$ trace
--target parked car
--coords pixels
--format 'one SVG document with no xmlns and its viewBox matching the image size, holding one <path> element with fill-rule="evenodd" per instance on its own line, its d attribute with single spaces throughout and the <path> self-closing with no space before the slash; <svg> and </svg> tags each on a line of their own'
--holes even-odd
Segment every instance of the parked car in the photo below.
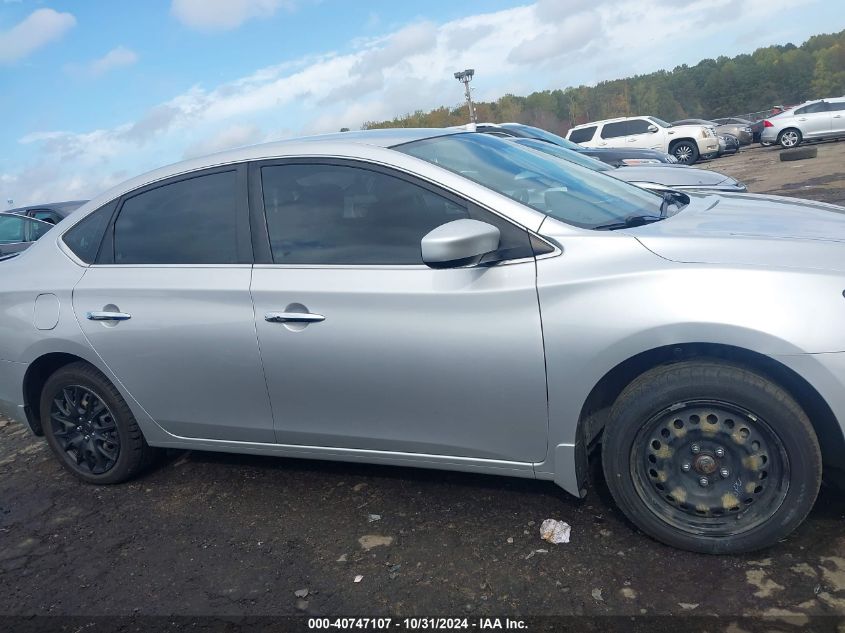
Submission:
<svg viewBox="0 0 845 633">
<path fill-rule="evenodd" d="M 672 154 L 681 164 L 693 164 L 701 157 L 716 156 L 719 148 L 718 140 L 712 126 L 700 125 L 685 125 L 676 127 L 654 116 L 609 119 L 580 125 L 569 130 L 567 137 L 570 141 L 590 147 L 637 147 L 655 149 Z"/>
<path fill-rule="evenodd" d="M 823 100 L 810 101 L 764 120 L 761 141 L 769 143 L 778 143 L 784 148 L 797 147 L 804 140 L 818 140 L 828 138 L 840 138 L 845 137 L 845 97 Z"/>
<path fill-rule="evenodd" d="M 677 164 L 675 157 L 665 152 L 650 149 L 628 148 L 592 148 L 579 145 L 551 132 L 535 127 L 517 123 L 504 123 L 500 124 L 482 123 L 473 125 L 468 131 L 476 131 L 506 137 L 532 138 L 541 140 L 594 157 L 608 164 L 616 167 L 620 166 L 650 164 Z M 468 129 L 465 125 L 460 129 Z"/>
<path fill-rule="evenodd" d="M 125 482 L 149 464 L 155 446 L 464 470 L 552 480 L 572 494 L 584 495 L 589 450 L 599 446 L 607 484 L 622 511 L 646 533 L 674 546 L 710 553 L 743 552 L 775 544 L 798 527 L 814 503 L 823 473 L 845 465 L 845 332 L 842 328 L 845 220 L 843 207 L 770 196 L 654 193 L 493 136 L 445 130 L 396 129 L 354 132 L 247 147 L 162 168 L 123 183 L 94 199 L 17 257 L 0 262 L 0 411 L 43 435 L 62 466 L 87 483 Z"/>
<path fill-rule="evenodd" d="M 530 148 L 577 164 L 587 168 L 650 190 L 664 191 L 668 188 L 679 191 L 690 190 L 717 192 L 746 192 L 747 188 L 744 184 L 726 175 L 713 171 L 684 166 L 644 165 L 619 168 L 615 168 L 592 158 L 556 145 L 534 139 L 522 138 L 512 138 L 513 142 Z"/>
<path fill-rule="evenodd" d="M 720 144 L 720 155 L 731 155 L 737 153 L 740 148 L 740 143 L 737 137 L 731 134 L 723 133 L 717 133 Z"/>
<path fill-rule="evenodd" d="M 685 119 L 672 122 L 672 126 L 689 125 L 708 125 L 713 126 L 717 135 L 725 135 L 729 134 L 737 138 L 741 145 L 746 145 L 752 142 L 753 135 L 750 127 L 746 125 L 726 124 L 721 124 L 714 121 L 702 119 Z"/>
<path fill-rule="evenodd" d="M 751 134 L 751 142 L 759 142 L 762 133 L 763 123 L 762 119 L 753 122 L 747 119 L 736 117 L 720 118 L 712 119 L 713 122 L 720 126 L 731 126 L 737 129 L 749 128 Z M 738 137 L 742 143 L 743 136 L 738 135 L 735 131 L 728 129 L 726 131 Z"/>
<path fill-rule="evenodd" d="M 74 201 L 70 201 L 39 204 L 9 209 L 8 213 L 18 214 L 44 221 L 52 224 L 56 224 L 69 215 L 84 204 L 87 200 L 78 200 Z"/>
<path fill-rule="evenodd" d="M 6 212 L 0 212 L 0 258 L 24 250 L 46 233 L 53 225 L 40 220 Z"/>
</svg>

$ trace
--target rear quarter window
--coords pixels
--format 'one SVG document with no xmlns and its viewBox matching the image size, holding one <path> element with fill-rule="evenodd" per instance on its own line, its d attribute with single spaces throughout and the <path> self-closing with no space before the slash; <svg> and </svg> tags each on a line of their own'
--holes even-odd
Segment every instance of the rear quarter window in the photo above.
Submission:
<svg viewBox="0 0 845 633">
<path fill-rule="evenodd" d="M 88 264 L 94 263 L 106 230 L 115 209 L 117 201 L 113 201 L 90 214 L 66 232 L 62 238 L 65 244 L 79 259 Z"/>
<path fill-rule="evenodd" d="M 587 127 L 571 130 L 568 139 L 573 142 L 578 143 L 590 141 L 593 137 L 597 128 L 596 126 Z"/>
</svg>

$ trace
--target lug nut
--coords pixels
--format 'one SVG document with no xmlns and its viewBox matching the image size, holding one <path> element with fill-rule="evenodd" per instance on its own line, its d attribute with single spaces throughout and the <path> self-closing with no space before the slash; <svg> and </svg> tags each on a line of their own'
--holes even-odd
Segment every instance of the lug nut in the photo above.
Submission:
<svg viewBox="0 0 845 633">
<path fill-rule="evenodd" d="M 724 448 L 720 447 L 717 447 L 715 451 L 715 455 L 718 457 L 724 457 L 725 453 Z"/>
<path fill-rule="evenodd" d="M 697 444 L 693 444 L 691 447 L 691 452 L 694 454 L 698 454 L 700 451 L 701 450 L 699 445 Z"/>
<path fill-rule="evenodd" d="M 706 477 L 702 477 L 699 481 L 700 485 L 703 487 L 704 487 L 708 486 L 710 482 L 709 481 Z"/>
<path fill-rule="evenodd" d="M 691 468 L 691 464 L 687 463 L 684 463 L 682 466 L 682 470 L 685 472 L 689 472 Z"/>
<path fill-rule="evenodd" d="M 720 471 L 720 475 L 723 479 L 727 479 L 729 477 L 730 473 L 728 469 L 723 467 Z"/>
</svg>

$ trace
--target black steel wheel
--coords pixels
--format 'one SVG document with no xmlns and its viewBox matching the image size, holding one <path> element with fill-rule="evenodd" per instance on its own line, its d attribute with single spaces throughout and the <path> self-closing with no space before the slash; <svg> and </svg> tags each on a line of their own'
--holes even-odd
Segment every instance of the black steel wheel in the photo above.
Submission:
<svg viewBox="0 0 845 633">
<path fill-rule="evenodd" d="M 49 445 L 61 464 L 77 477 L 89 483 L 110 484 L 123 482 L 137 474 L 153 460 L 154 450 L 146 442 L 130 409 L 118 391 L 104 375 L 88 363 L 78 362 L 62 367 L 47 380 L 41 393 L 40 410 L 42 425 Z"/>
<path fill-rule="evenodd" d="M 804 411 L 786 391 L 765 377 L 750 370 L 720 361 L 686 361 L 655 368 L 636 379 L 623 391 L 612 408 L 603 439 L 602 460 L 607 483 L 615 499 L 628 518 L 650 536 L 674 546 L 705 553 L 737 553 L 768 547 L 789 534 L 802 522 L 814 503 L 821 481 L 821 457 L 816 435 Z"/>
</svg>

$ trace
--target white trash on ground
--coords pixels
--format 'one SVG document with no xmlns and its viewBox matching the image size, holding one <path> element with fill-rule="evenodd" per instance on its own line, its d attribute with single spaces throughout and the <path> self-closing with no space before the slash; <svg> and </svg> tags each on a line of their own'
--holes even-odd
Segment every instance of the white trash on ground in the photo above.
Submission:
<svg viewBox="0 0 845 633">
<path fill-rule="evenodd" d="M 553 544 L 570 543 L 570 538 L 571 526 L 565 522 L 552 519 L 545 519 L 540 526 L 540 535 L 542 539 Z"/>
</svg>

